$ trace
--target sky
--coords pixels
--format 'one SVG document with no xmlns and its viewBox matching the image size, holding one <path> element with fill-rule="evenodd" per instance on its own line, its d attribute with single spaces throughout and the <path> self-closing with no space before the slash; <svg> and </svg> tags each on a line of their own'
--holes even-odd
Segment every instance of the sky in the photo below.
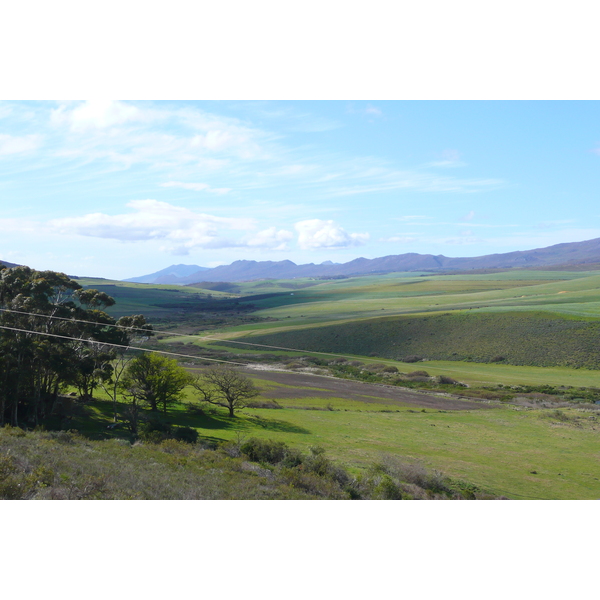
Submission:
<svg viewBox="0 0 600 600">
<path fill-rule="evenodd" d="M 122 279 L 137 276 L 180 263 L 211 267 L 239 260 L 290 260 L 298 264 L 346 261 L 412 252 L 451 256 L 472 256 L 521 250 L 600 237 L 600 104 L 596 101 L 148 101 L 97 100 L 93 101 L 7 101 L 0 103 L 0 259 L 75 275 Z"/>
</svg>

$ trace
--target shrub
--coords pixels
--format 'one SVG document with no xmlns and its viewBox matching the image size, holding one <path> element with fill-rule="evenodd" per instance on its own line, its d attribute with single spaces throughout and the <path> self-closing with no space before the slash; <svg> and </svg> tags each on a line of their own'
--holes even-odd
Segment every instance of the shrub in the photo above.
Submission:
<svg viewBox="0 0 600 600">
<path fill-rule="evenodd" d="M 340 488 L 338 484 L 331 479 L 320 476 L 313 472 L 306 472 L 298 468 L 283 468 L 280 472 L 281 479 L 291 486 L 302 490 L 312 495 L 333 499 L 341 499 L 348 498 L 349 494 Z"/>
<path fill-rule="evenodd" d="M 418 355 L 408 355 L 401 359 L 402 361 L 403 362 L 408 363 L 412 363 L 419 362 L 423 360 L 423 357 Z"/>
<path fill-rule="evenodd" d="M 189 427 L 177 427 L 173 433 L 173 438 L 176 440 L 192 444 L 197 443 L 199 434 L 197 430 L 193 428 Z"/>
<path fill-rule="evenodd" d="M 457 385 L 459 382 L 450 377 L 443 375 L 441 375 L 437 377 L 437 382 L 440 384 L 446 384 Z"/>
<path fill-rule="evenodd" d="M 381 370 L 385 373 L 398 373 L 398 369 L 394 366 L 387 366 Z"/>
<path fill-rule="evenodd" d="M 282 409 L 283 407 L 277 402 L 273 400 L 266 400 L 268 401 L 263 401 L 249 402 L 247 405 L 248 408 L 277 409 Z"/>
<path fill-rule="evenodd" d="M 287 445 L 283 442 L 277 442 L 270 440 L 262 440 L 255 438 L 250 438 L 240 446 L 240 450 L 251 460 L 257 462 L 264 462 L 272 464 L 276 464 L 282 461 L 285 457 L 287 449 Z"/>
<path fill-rule="evenodd" d="M 402 500 L 402 494 L 399 486 L 394 482 L 388 474 L 382 476 L 380 481 L 373 491 L 372 497 L 373 499 L 392 500 Z"/>
<path fill-rule="evenodd" d="M 408 377 L 429 377 L 429 373 L 425 371 L 419 370 L 418 371 L 414 371 L 407 374 Z"/>
</svg>

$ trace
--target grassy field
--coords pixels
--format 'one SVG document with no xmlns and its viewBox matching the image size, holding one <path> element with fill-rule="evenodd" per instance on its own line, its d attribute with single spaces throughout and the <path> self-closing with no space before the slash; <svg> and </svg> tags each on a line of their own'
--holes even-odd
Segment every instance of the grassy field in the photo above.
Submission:
<svg viewBox="0 0 600 600">
<path fill-rule="evenodd" d="M 431 376 L 446 375 L 474 387 L 497 385 L 538 385 L 600 387 L 600 370 L 573 366 L 598 367 L 600 354 L 596 347 L 600 322 L 600 276 L 597 271 L 537 271 L 452 275 L 394 274 L 326 281 L 314 280 L 269 281 L 241 283 L 235 293 L 165 286 L 105 283 L 103 290 L 117 298 L 119 311 L 148 314 L 168 322 L 178 311 L 186 315 L 186 329 L 171 327 L 171 332 L 199 333 L 198 338 L 163 336 L 159 343 L 184 354 L 221 350 L 246 356 L 266 352 L 285 363 L 300 355 L 329 356 L 313 352 L 320 350 L 370 363 L 377 362 L 395 366 L 403 373 L 425 369 Z M 184 404 L 173 409 L 168 419 L 177 425 L 195 427 L 203 437 L 226 441 L 250 437 L 280 441 L 307 451 L 312 445 L 322 446 L 331 457 L 355 473 L 361 473 L 383 453 L 424 462 L 427 466 L 509 498 L 600 498 L 598 438 L 600 427 L 594 404 L 571 404 L 548 410 L 507 403 L 487 403 L 483 409 L 458 411 L 424 411 L 413 406 L 336 398 L 323 394 L 316 386 L 295 399 L 279 385 L 253 374 L 253 379 L 271 400 L 280 392 L 280 409 L 251 408 L 231 420 L 218 410 L 192 416 Z M 227 346 L 208 340 L 199 323 L 208 293 L 214 299 L 227 297 L 248 314 L 267 320 L 249 323 L 226 318 L 208 333 Z M 99 402 L 87 433 L 92 435 L 110 421 L 111 404 Z M 260 347 L 231 345 L 234 340 L 303 349 L 301 353 Z M 398 360 L 412 354 L 421 355 L 428 360 L 414 364 Z"/>
<path fill-rule="evenodd" d="M 600 497 L 600 456 L 598 449 L 600 418 L 592 404 L 549 410 L 529 409 L 522 406 L 489 403 L 479 410 L 425 410 L 408 404 L 371 401 L 367 402 L 324 396 L 318 386 L 302 389 L 302 398 L 291 398 L 287 386 L 264 380 L 258 372 L 252 378 L 269 400 L 278 402 L 280 409 L 248 408 L 233 419 L 228 418 L 222 409 L 209 409 L 203 415 L 191 414 L 187 406 L 196 402 L 191 389 L 184 403 L 169 410 L 167 421 L 173 425 L 195 427 L 203 438 L 218 441 L 247 439 L 251 437 L 284 442 L 305 451 L 316 445 L 323 447 L 330 457 L 357 475 L 384 455 L 393 455 L 410 461 L 421 461 L 427 468 L 439 470 L 451 477 L 471 482 L 493 494 L 511 498 L 570 499 L 596 499 Z M 92 437 L 106 435 L 105 424 L 111 423 L 112 407 L 110 402 L 100 401 L 90 406 L 95 416 L 74 424 L 84 433 Z M 117 431 L 114 436 L 124 436 Z"/>
</svg>

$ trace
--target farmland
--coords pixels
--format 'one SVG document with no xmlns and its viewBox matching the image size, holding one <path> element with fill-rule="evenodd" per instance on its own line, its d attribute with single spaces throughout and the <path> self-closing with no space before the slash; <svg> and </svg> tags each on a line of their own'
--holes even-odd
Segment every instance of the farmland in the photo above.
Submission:
<svg viewBox="0 0 600 600">
<path fill-rule="evenodd" d="M 284 442 L 304 450 L 319 444 L 334 459 L 359 475 L 380 455 L 389 454 L 423 462 L 427 466 L 509 498 L 597 498 L 599 493 L 597 443 L 599 432 L 594 404 L 566 391 L 581 389 L 582 398 L 600 388 L 600 353 L 597 344 L 600 322 L 600 276 L 597 271 L 513 270 L 504 272 L 434 275 L 426 273 L 387 274 L 343 279 L 241 282 L 224 290 L 105 282 L 104 289 L 95 281 L 85 282 L 116 297 L 113 315 L 146 313 L 161 332 L 151 346 L 191 356 L 186 367 L 193 370 L 202 357 L 263 364 L 298 373 L 299 359 L 312 357 L 326 366 L 340 357 L 366 365 L 377 364 L 397 369 L 395 391 L 412 383 L 403 374 L 425 370 L 431 381 L 445 375 L 469 388 L 435 389 L 433 382 L 415 393 L 428 394 L 430 388 L 437 399 L 459 397 L 478 406 L 460 409 L 432 408 L 407 397 L 392 402 L 384 393 L 358 396 L 347 391 L 326 391 L 324 384 L 301 382 L 290 372 L 275 380 L 265 372 L 248 371 L 261 391 L 260 402 L 275 402 L 279 408 L 248 408 L 232 422 L 218 411 L 192 418 L 181 405 L 170 415 L 174 422 L 194 426 L 200 434 L 231 442 L 241 435 Z M 545 402 L 513 394 L 498 400 L 510 386 L 553 386 L 559 396 L 541 394 Z M 190 391 L 187 402 L 195 401 Z"/>
</svg>

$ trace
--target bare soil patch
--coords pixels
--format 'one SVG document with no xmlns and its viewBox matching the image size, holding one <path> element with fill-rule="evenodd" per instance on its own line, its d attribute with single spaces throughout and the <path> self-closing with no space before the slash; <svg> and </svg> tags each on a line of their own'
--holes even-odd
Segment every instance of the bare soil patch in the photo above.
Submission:
<svg viewBox="0 0 600 600">
<path fill-rule="evenodd" d="M 410 406 L 443 410 L 468 410 L 488 408 L 490 405 L 451 397 L 417 392 L 396 387 L 301 373 L 260 370 L 260 378 L 291 387 L 284 387 L 265 390 L 261 395 L 265 398 L 281 400 L 290 399 L 298 399 L 315 397 L 322 398 L 344 398 L 369 403 L 386 404 L 400 406 Z M 256 371 L 249 369 L 244 369 L 247 373 L 257 375 Z"/>
</svg>

